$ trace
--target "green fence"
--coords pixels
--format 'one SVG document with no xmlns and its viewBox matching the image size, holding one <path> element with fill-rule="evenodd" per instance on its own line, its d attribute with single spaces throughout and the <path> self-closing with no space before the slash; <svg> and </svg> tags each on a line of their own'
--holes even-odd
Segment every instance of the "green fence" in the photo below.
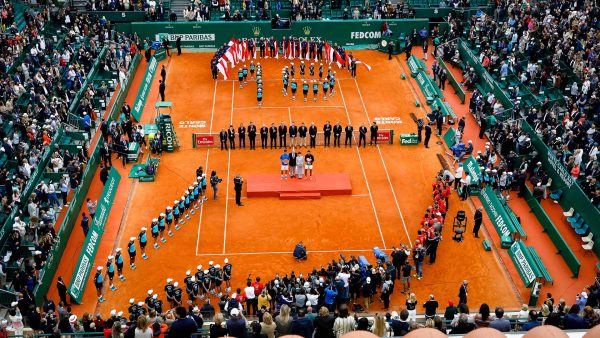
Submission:
<svg viewBox="0 0 600 338">
<path fill-rule="evenodd" d="M 145 105 L 156 71 L 158 67 L 158 62 L 157 58 L 153 55 L 150 59 L 145 73 L 133 106 L 131 114 L 135 119 L 135 120 L 139 122 L 141 118 Z"/>
<path fill-rule="evenodd" d="M 532 211 L 558 250 L 557 254 L 561 255 L 572 272 L 574 278 L 578 277 L 581 266 L 581 264 L 556 227 L 544 210 L 541 205 L 533 196 L 531 190 L 527 187 L 525 191 L 525 198 Z"/>
<path fill-rule="evenodd" d="M 552 180 L 552 190 L 562 190 L 562 196 L 559 202 L 563 210 L 569 210 L 572 206 L 576 212 L 579 213 L 595 237 L 600 235 L 600 211 L 591 202 L 591 201 L 568 171 L 556 157 L 552 151 L 535 132 L 531 126 L 524 120 L 521 120 L 521 128 L 528 134 L 534 147 L 539 155 L 544 169 L 548 174 Z M 600 256 L 600 245 L 595 245 L 593 249 L 596 254 Z"/>
<path fill-rule="evenodd" d="M 121 177 L 117 170 L 111 168 L 98 205 L 97 211 L 91 223 L 89 232 L 86 238 L 73 274 L 68 291 L 74 303 L 81 304 L 81 299 L 91 271 L 98 248 L 104 232 L 104 228 L 110 212 Z"/>
<path fill-rule="evenodd" d="M 193 48 L 203 47 L 208 48 L 214 48 L 225 44 L 233 37 L 240 39 L 245 38 L 275 37 L 280 41 L 283 37 L 293 36 L 316 41 L 331 41 L 343 46 L 347 46 L 377 44 L 382 37 L 381 25 L 386 21 L 395 36 L 402 33 L 409 34 L 414 29 L 420 29 L 428 25 L 428 19 L 391 19 L 389 20 L 330 20 L 293 22 L 290 29 L 271 29 L 271 22 L 180 22 L 158 23 L 119 23 L 115 25 L 117 31 L 128 33 L 136 33 L 143 39 L 148 39 L 158 41 L 159 34 L 168 34 L 170 41 L 175 41 L 177 37 L 181 37 L 182 47 Z"/>
</svg>

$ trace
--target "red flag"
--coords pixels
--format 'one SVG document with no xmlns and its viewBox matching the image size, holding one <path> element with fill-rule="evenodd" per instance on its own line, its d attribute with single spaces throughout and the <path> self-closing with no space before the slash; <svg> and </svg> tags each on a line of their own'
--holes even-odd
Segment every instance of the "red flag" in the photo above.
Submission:
<svg viewBox="0 0 600 338">
<path fill-rule="evenodd" d="M 329 43 L 327 42 L 326 41 L 324 45 L 325 49 L 325 53 L 326 61 L 329 63 L 331 63 L 332 57 L 332 53 L 331 55 L 332 49 Z"/>
<path fill-rule="evenodd" d="M 220 71 L 224 78 L 224 80 L 227 80 L 228 69 L 227 68 L 227 62 L 222 58 L 221 58 L 218 65 L 217 66 L 218 70 Z"/>
<path fill-rule="evenodd" d="M 254 47 L 253 58 L 256 59 L 257 43 L 256 38 L 253 39 L 254 43 Z"/>
<path fill-rule="evenodd" d="M 317 62 L 318 61 L 317 54 L 317 42 L 315 42 L 314 45 L 314 62 Z"/>
<path fill-rule="evenodd" d="M 235 57 L 234 55 L 236 54 L 233 45 L 234 47 L 234 44 L 233 40 L 228 43 L 228 48 L 225 53 L 224 55 L 227 59 L 232 65 L 232 66 L 235 65 Z"/>
<path fill-rule="evenodd" d="M 334 54 L 336 63 L 337 64 L 339 68 L 341 68 L 345 61 L 344 60 L 337 51 L 338 50 L 334 50 Z"/>
<path fill-rule="evenodd" d="M 345 56 L 345 64 L 348 69 L 350 66 L 350 60 L 348 51 L 346 51 Z"/>
<path fill-rule="evenodd" d="M 307 41 L 307 49 L 305 57 L 307 60 L 309 59 L 310 45 Z"/>
<path fill-rule="evenodd" d="M 234 65 L 238 63 L 238 59 L 237 50 L 238 47 L 237 44 L 233 38 L 232 38 L 230 42 L 230 50 L 233 57 L 233 63 Z"/>
<path fill-rule="evenodd" d="M 276 40 L 274 40 L 275 56 L 276 59 L 280 58 L 279 57 L 279 50 L 278 41 Z"/>
<path fill-rule="evenodd" d="M 269 41 L 267 38 L 265 41 L 265 46 L 266 50 L 265 57 L 268 58 L 269 56 Z"/>
<path fill-rule="evenodd" d="M 360 64 L 364 66 L 366 69 L 367 67 L 368 72 L 369 70 L 370 72 L 372 67 L 369 65 L 361 61 L 356 61 L 356 64 Z"/>
<path fill-rule="evenodd" d="M 244 56 L 245 60 L 249 60 L 250 59 L 248 45 L 248 41 L 246 41 L 248 40 L 244 41 Z"/>
<path fill-rule="evenodd" d="M 288 59 L 292 59 L 293 57 L 293 48 L 294 50 L 293 42 L 291 39 L 288 43 Z"/>
</svg>

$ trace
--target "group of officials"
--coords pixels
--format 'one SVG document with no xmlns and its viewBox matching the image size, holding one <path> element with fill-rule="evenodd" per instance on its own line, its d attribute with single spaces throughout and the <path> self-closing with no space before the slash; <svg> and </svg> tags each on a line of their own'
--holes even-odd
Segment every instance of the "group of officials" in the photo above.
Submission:
<svg viewBox="0 0 600 338">
<path fill-rule="evenodd" d="M 288 146 L 288 139 L 290 147 L 307 147 L 307 139 L 308 137 L 310 149 L 316 147 L 317 140 L 318 128 L 313 121 L 309 127 L 303 122 L 298 126 L 293 122 L 288 126 L 282 121 L 278 127 L 273 122 L 269 128 L 265 123 L 259 130 L 252 121 L 246 128 L 242 122 L 237 129 L 231 124 L 228 129 L 222 128 L 219 135 L 221 150 L 236 149 L 236 135 L 238 139 L 238 148 L 246 149 L 246 138 L 248 138 L 250 150 L 255 150 L 257 133 L 260 134 L 261 149 L 274 148 L 284 148 Z M 354 127 L 348 123 L 344 128 L 339 121 L 333 126 L 328 120 L 322 128 L 323 140 L 323 145 L 328 148 L 331 143 L 331 139 L 332 133 L 334 141 L 333 147 L 341 147 L 341 138 L 343 133 L 345 136 L 344 146 L 351 146 L 354 134 Z M 367 134 L 369 134 L 370 145 L 377 145 L 378 125 L 373 121 L 369 129 L 362 122 L 358 129 L 359 135 L 358 146 L 366 146 Z"/>
</svg>

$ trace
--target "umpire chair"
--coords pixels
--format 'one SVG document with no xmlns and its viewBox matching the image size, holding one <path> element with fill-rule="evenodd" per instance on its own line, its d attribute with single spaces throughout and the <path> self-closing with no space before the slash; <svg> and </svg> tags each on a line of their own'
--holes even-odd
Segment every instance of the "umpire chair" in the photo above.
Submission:
<svg viewBox="0 0 600 338">
<path fill-rule="evenodd" d="M 453 240 L 461 243 L 464 239 L 464 233 L 466 232 L 467 224 L 468 218 L 467 220 L 466 214 L 464 210 L 459 210 L 454 218 L 453 223 L 453 233 L 454 231 Z"/>
</svg>

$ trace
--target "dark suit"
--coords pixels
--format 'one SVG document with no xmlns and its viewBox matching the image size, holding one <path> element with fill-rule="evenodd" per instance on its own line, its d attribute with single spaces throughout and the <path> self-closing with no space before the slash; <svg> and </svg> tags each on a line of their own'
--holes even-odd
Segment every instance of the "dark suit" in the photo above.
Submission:
<svg viewBox="0 0 600 338">
<path fill-rule="evenodd" d="M 375 143 L 373 144 L 377 145 L 377 137 L 378 127 L 376 124 L 372 124 L 370 128 L 370 144 L 371 144 Z"/>
<path fill-rule="evenodd" d="M 231 149 L 235 149 L 235 130 L 232 126 L 231 128 L 229 128 L 227 132 L 230 146 Z"/>
<path fill-rule="evenodd" d="M 478 238 L 478 234 L 480 227 L 482 223 L 482 218 L 483 216 L 481 211 L 477 209 L 474 215 L 474 222 L 473 233 L 476 238 Z"/>
<path fill-rule="evenodd" d="M 353 126 L 349 125 L 345 128 L 345 146 L 349 145 L 352 146 L 353 128 Z"/>
<path fill-rule="evenodd" d="M 427 124 L 425 126 L 425 135 L 424 144 L 426 148 L 429 148 L 428 145 L 432 132 L 432 131 L 431 127 Z"/>
<path fill-rule="evenodd" d="M 290 329 L 290 333 L 296 335 L 306 338 L 312 338 L 314 327 L 312 322 L 309 318 L 301 317 L 296 320 L 292 321 Z"/>
<path fill-rule="evenodd" d="M 227 141 L 227 132 L 225 131 L 221 131 L 219 134 L 221 149 L 221 150 L 226 149 L 224 150 L 228 150 Z"/>
<path fill-rule="evenodd" d="M 256 126 L 252 124 L 248 126 L 248 135 L 249 139 L 250 147 L 251 150 L 255 149 L 256 128 Z"/>
<path fill-rule="evenodd" d="M 65 306 L 68 304 L 67 299 L 67 289 L 66 285 L 62 282 L 58 281 L 56 285 L 58 292 L 60 300 L 61 301 L 63 302 Z"/>
<path fill-rule="evenodd" d="M 338 147 L 340 147 L 340 143 L 342 130 L 342 126 L 338 124 L 337 124 L 333 126 L 334 142 L 334 148 L 337 144 Z"/>
<path fill-rule="evenodd" d="M 279 139 L 279 144 L 280 148 L 283 147 L 287 147 L 287 126 L 286 126 L 283 124 L 278 127 Z"/>
<path fill-rule="evenodd" d="M 278 130 L 277 127 L 273 126 L 269 129 L 270 144 L 270 148 L 272 149 L 277 147 L 277 134 Z"/>
<path fill-rule="evenodd" d="M 262 149 L 266 149 L 267 147 L 267 139 L 269 132 L 268 128 L 266 126 L 262 126 L 260 130 L 261 143 L 261 147 Z"/>
<path fill-rule="evenodd" d="M 309 128 L 310 143 L 310 147 L 313 148 L 316 146 L 317 127 L 313 125 L 312 124 Z"/>
<path fill-rule="evenodd" d="M 458 293 L 459 299 L 459 304 L 463 303 L 466 304 L 467 304 L 467 286 L 466 286 L 463 284 L 462 284 L 459 290 L 459 295 Z"/>
<path fill-rule="evenodd" d="M 362 126 L 360 127 L 359 128 L 359 148 L 361 145 L 362 144 L 364 148 L 366 145 L 366 134 L 368 130 L 366 127 L 367 126 Z"/>
<path fill-rule="evenodd" d="M 323 128 L 324 136 L 324 146 L 328 147 L 329 145 L 330 147 L 330 142 L 332 127 L 330 124 L 325 124 Z"/>
<path fill-rule="evenodd" d="M 242 148 L 242 147 L 245 148 L 245 140 L 246 128 L 242 126 L 241 125 L 238 129 L 239 147 Z"/>
</svg>

